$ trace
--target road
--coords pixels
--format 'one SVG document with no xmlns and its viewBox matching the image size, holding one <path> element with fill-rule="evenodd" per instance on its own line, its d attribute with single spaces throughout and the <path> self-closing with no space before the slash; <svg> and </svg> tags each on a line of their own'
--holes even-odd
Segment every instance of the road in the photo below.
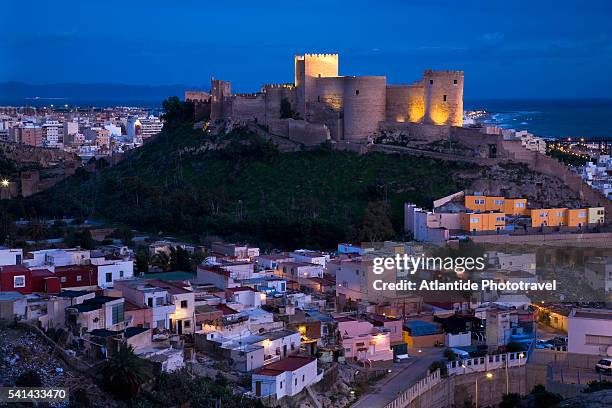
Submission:
<svg viewBox="0 0 612 408">
<path fill-rule="evenodd" d="M 411 353 L 411 358 L 408 362 L 402 363 L 394 363 L 392 373 L 373 385 L 370 391 L 359 399 L 356 403 L 352 405 L 352 408 L 378 408 L 382 407 L 393 400 L 401 392 L 407 389 L 426 376 L 428 369 L 432 362 L 443 359 L 443 348 L 430 348 L 428 349 L 422 349 L 422 353 Z"/>
</svg>

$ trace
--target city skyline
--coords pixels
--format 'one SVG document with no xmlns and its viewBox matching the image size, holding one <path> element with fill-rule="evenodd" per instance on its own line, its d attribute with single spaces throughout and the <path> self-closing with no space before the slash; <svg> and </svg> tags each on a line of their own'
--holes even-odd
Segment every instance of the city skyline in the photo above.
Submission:
<svg viewBox="0 0 612 408">
<path fill-rule="evenodd" d="M 326 5 L 317 2 L 301 3 L 291 7 L 281 3 L 267 3 L 261 7 L 243 3 L 234 8 L 213 4 L 190 3 L 183 7 L 168 9 L 155 2 L 142 5 L 106 6 L 122 13 L 109 14 L 95 5 L 66 2 L 52 5 L 41 4 L 31 11 L 14 2 L 8 5 L 9 14 L 28 17 L 29 25 L 21 19 L 8 20 L 0 47 L 8 62 L 0 67 L 0 82 L 14 81 L 37 84 L 64 83 L 115 83 L 152 86 L 178 84 L 191 86 L 206 84 L 211 76 L 231 79 L 236 91 L 256 91 L 263 82 L 293 82 L 290 57 L 303 52 L 337 52 L 342 55 L 340 75 L 387 75 L 390 82 L 409 83 L 426 69 L 460 69 L 466 72 L 466 98 L 606 97 L 612 94 L 612 79 L 605 73 L 612 59 L 612 33 L 606 22 L 611 6 L 605 2 L 593 2 L 588 9 L 568 2 L 517 3 L 511 8 L 479 2 L 465 6 L 436 0 L 425 5 L 390 2 L 374 9 L 360 3 Z"/>
</svg>

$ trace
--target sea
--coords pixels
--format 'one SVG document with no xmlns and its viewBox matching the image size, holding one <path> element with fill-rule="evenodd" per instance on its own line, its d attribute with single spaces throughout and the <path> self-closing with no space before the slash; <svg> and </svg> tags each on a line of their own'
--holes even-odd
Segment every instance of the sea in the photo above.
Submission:
<svg viewBox="0 0 612 408">
<path fill-rule="evenodd" d="M 526 130 L 538 136 L 550 138 L 596 138 L 601 137 L 612 138 L 612 98 L 608 99 L 512 99 L 496 99 L 464 100 L 464 110 L 484 110 L 488 113 L 480 122 L 505 128 L 510 128 L 518 130 Z"/>
<path fill-rule="evenodd" d="M 550 138 L 560 138 L 601 137 L 612 138 L 612 98 L 600 99 L 465 99 L 464 104 L 464 110 L 485 110 L 487 114 L 480 122 L 505 128 L 512 128 L 518 130 L 526 130 L 538 136 Z M 0 106 L 49 106 L 62 107 L 66 105 L 70 107 L 103 107 L 125 106 L 147 108 L 151 110 L 158 110 L 161 106 L 161 100 L 126 99 L 106 100 L 97 100 L 58 98 L 50 98 L 10 100 L 0 97 Z"/>
</svg>

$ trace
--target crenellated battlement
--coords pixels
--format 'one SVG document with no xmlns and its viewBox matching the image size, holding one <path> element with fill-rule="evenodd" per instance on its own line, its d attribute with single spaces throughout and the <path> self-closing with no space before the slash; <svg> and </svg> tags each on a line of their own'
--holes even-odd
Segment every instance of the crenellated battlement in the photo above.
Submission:
<svg viewBox="0 0 612 408">
<path fill-rule="evenodd" d="M 338 53 L 305 53 L 307 54 L 300 55 L 296 54 L 294 58 L 302 60 L 307 57 L 314 58 L 335 58 L 337 59 L 339 55 Z"/>
<path fill-rule="evenodd" d="M 266 90 L 267 89 L 294 89 L 295 85 L 291 83 L 283 83 L 281 84 L 263 84 L 261 88 L 262 92 Z"/>
<path fill-rule="evenodd" d="M 436 70 L 428 69 L 424 71 L 424 76 L 437 76 L 456 75 L 464 75 L 464 71 L 460 70 Z"/>
</svg>

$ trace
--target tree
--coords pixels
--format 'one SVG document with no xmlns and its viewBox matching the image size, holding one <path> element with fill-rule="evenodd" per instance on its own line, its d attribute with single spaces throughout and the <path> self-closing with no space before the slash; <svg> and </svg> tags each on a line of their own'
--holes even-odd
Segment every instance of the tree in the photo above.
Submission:
<svg viewBox="0 0 612 408">
<path fill-rule="evenodd" d="M 455 360 L 457 356 L 455 352 L 450 348 L 446 348 L 444 352 L 444 357 L 448 359 L 449 361 L 453 361 Z"/>
<path fill-rule="evenodd" d="M 159 268 L 163 271 L 170 271 L 171 269 L 170 257 L 164 252 L 160 252 L 156 254 L 151 258 L 151 265 L 152 265 Z"/>
<path fill-rule="evenodd" d="M 502 400 L 499 404 L 499 408 L 516 408 L 520 407 L 521 403 L 521 398 L 520 394 L 515 393 L 511 393 L 509 394 L 505 394 L 502 396 Z"/>
<path fill-rule="evenodd" d="M 149 263 L 151 259 L 148 248 L 144 246 L 139 246 L 136 252 L 135 261 L 136 270 L 139 272 L 144 274 L 149 272 Z"/>
<path fill-rule="evenodd" d="M 123 244 L 129 246 L 132 242 L 132 240 L 134 236 L 132 229 L 125 227 L 121 227 L 117 232 L 117 234 L 122 241 Z"/>
<path fill-rule="evenodd" d="M 551 408 L 557 404 L 562 401 L 563 398 L 558 394 L 552 393 L 546 390 L 544 386 L 538 383 L 532 390 L 528 398 L 532 400 L 534 406 L 540 408 Z"/>
<path fill-rule="evenodd" d="M 387 203 L 380 201 L 368 203 L 363 216 L 361 231 L 361 240 L 369 242 L 379 242 L 393 238 L 395 234 L 389 215 L 389 209 Z"/>
<path fill-rule="evenodd" d="M 71 247 L 79 246 L 84 249 L 95 249 L 96 243 L 91 236 L 91 232 L 87 229 L 84 229 L 71 232 L 66 236 L 64 240 L 67 245 Z"/>
<path fill-rule="evenodd" d="M 439 369 L 442 377 L 446 377 L 448 374 L 448 368 L 445 361 L 439 360 L 431 363 L 428 369 L 428 370 L 430 374 L 434 372 Z"/>
<path fill-rule="evenodd" d="M 46 238 L 48 234 L 48 226 L 45 221 L 40 219 L 36 219 L 31 221 L 28 229 L 28 234 L 33 241 L 39 241 Z"/>
<path fill-rule="evenodd" d="M 134 397 L 139 393 L 142 386 L 145 382 L 151 378 L 151 374 L 147 369 L 145 362 L 134 354 L 134 348 L 130 345 L 122 344 L 119 348 L 106 363 L 103 369 L 103 373 L 105 377 L 105 384 L 109 392 L 110 392 L 120 399 L 129 399 Z"/>
<path fill-rule="evenodd" d="M 174 271 L 191 271 L 191 263 L 189 253 L 183 248 L 179 246 L 177 247 L 170 247 L 170 269 Z"/>
</svg>

